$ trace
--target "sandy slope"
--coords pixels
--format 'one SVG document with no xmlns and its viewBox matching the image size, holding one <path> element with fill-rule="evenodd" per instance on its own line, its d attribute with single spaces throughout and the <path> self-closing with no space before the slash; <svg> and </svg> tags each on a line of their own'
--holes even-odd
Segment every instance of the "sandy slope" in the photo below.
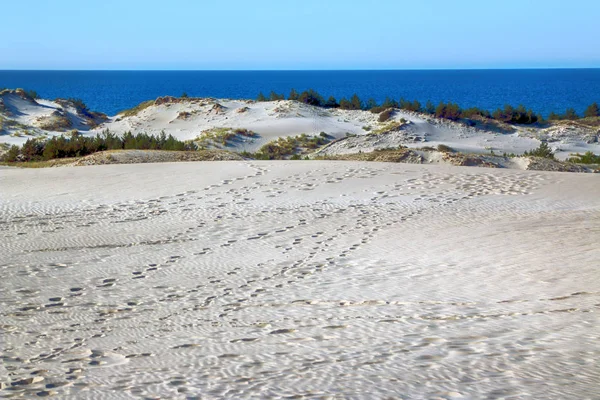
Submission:
<svg viewBox="0 0 600 400">
<path fill-rule="evenodd" d="M 5 384 L 34 377 L 15 386 L 15 395 L 54 392 L 61 398 L 277 398 L 295 396 L 310 398 L 507 398 L 576 399 L 596 397 L 600 380 L 598 244 L 600 237 L 600 186 L 595 175 L 353 162 L 235 162 L 148 164 L 33 170 L 0 169 L 0 255 L 0 315 L 2 334 L 0 381 Z"/>
<path fill-rule="evenodd" d="M 72 101 L 61 99 L 53 101 L 42 99 L 34 99 L 30 97 L 21 89 L 0 91 L 0 144 L 15 145 L 21 145 L 31 138 L 44 138 L 64 134 L 68 131 L 75 130 L 82 132 L 88 132 L 99 123 L 105 121 L 107 117 L 103 114 L 84 115 L 77 110 Z"/>
<path fill-rule="evenodd" d="M 107 128 L 114 132 L 137 131 L 157 134 L 164 130 L 167 134 L 171 134 L 182 140 L 192 140 L 201 135 L 203 131 L 215 128 L 246 128 L 259 134 L 257 138 L 248 140 L 230 147 L 236 150 L 256 151 L 263 145 L 279 137 L 294 136 L 304 133 L 313 135 L 324 131 L 337 138 L 344 137 L 346 133 L 357 134 L 364 133 L 363 126 L 376 123 L 377 115 L 360 112 L 334 112 L 291 101 L 258 102 L 243 100 L 209 99 L 193 99 L 187 100 L 173 99 L 173 101 L 149 107 L 130 117 L 115 117 L 108 123 L 103 125 L 99 130 Z M 190 112 L 190 117 L 182 118 L 179 113 Z"/>
</svg>

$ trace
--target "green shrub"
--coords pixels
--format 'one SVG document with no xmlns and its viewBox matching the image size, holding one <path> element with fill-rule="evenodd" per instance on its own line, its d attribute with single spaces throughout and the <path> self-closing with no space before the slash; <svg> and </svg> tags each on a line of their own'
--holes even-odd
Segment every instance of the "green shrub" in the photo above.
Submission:
<svg viewBox="0 0 600 400">
<path fill-rule="evenodd" d="M 546 158 L 551 159 L 555 159 L 554 154 L 554 153 L 550 148 L 546 142 L 542 142 L 539 147 L 530 151 L 526 151 L 523 156 L 530 156 Z"/>
<path fill-rule="evenodd" d="M 583 154 L 572 154 L 572 157 L 568 158 L 567 161 L 570 162 L 584 164 L 600 164 L 600 155 L 596 155 L 591 151 L 587 151 L 587 152 L 582 155 Z"/>
<path fill-rule="evenodd" d="M 7 152 L 3 154 L 2 159 L 2 161 L 9 162 L 13 162 L 18 161 L 18 158 L 20 154 L 20 149 L 17 145 L 12 145 Z"/>
</svg>

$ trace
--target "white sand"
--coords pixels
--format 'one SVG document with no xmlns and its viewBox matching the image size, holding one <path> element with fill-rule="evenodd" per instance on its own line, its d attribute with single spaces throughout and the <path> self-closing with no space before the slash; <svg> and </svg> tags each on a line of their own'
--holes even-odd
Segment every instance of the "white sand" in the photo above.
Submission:
<svg viewBox="0 0 600 400">
<path fill-rule="evenodd" d="M 45 378 L 0 394 L 16 393 L 29 397 L 43 390 L 55 392 L 59 398 L 277 398 L 292 396 L 311 398 L 506 398 L 577 399 L 597 397 L 600 378 L 600 321 L 598 317 L 600 286 L 600 188 L 597 175 L 533 172 L 395 164 L 316 162 L 233 162 L 125 165 L 32 170 L 0 169 L 0 316 L 2 332 L 0 382 L 7 384 L 26 378 Z"/>
</svg>

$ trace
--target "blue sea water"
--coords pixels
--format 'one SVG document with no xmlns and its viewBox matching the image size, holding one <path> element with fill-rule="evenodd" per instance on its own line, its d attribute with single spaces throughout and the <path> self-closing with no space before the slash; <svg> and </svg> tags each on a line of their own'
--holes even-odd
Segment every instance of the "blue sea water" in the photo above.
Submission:
<svg viewBox="0 0 600 400">
<path fill-rule="evenodd" d="M 591 103 L 600 101 L 600 69 L 527 69 L 523 70 L 426 70 L 344 71 L 0 71 L 0 87 L 15 88 L 19 87 L 37 91 L 42 98 L 72 97 L 81 98 L 92 109 L 112 115 L 123 109 L 130 108 L 144 101 L 166 95 L 179 96 L 184 92 L 193 97 L 242 98 L 255 98 L 260 91 L 267 95 L 271 90 L 287 95 L 292 87 L 299 91 L 313 88 L 326 97 L 332 95 L 339 99 L 357 93 L 362 100 L 373 98 L 381 103 L 387 96 L 397 100 L 402 97 L 424 103 L 429 99 L 435 103 L 442 101 L 453 101 L 464 107 L 475 106 L 491 110 L 508 104 L 515 105 L 522 104 L 546 116 L 552 111 L 562 113 L 567 107 L 574 107 L 580 114 Z"/>
</svg>

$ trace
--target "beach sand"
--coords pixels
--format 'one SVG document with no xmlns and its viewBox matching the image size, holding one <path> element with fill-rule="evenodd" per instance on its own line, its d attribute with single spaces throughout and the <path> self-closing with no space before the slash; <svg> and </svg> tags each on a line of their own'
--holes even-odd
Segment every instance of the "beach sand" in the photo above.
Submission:
<svg viewBox="0 0 600 400">
<path fill-rule="evenodd" d="M 597 398 L 600 379 L 600 274 L 600 188 L 597 175 L 398 164 L 311 161 L 229 162 L 116 165 L 31 170 L 0 168 L 0 324 L 1 334 L 0 395 L 54 395 L 58 398 L 503 398 L 574 399 Z"/>
</svg>

